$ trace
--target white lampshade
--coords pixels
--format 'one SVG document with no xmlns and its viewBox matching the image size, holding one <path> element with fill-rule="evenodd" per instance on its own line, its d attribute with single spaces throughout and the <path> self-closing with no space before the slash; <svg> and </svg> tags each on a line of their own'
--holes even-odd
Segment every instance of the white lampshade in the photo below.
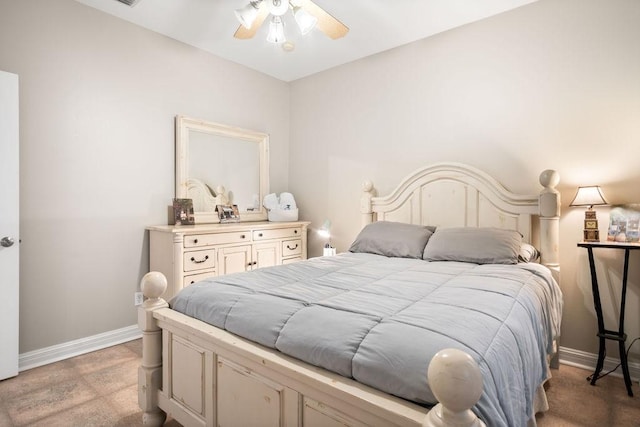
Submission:
<svg viewBox="0 0 640 427">
<path fill-rule="evenodd" d="M 274 16 L 270 22 L 269 31 L 267 37 L 267 41 L 273 43 L 277 43 L 277 44 L 285 42 L 286 40 L 284 32 L 284 24 L 279 16 Z"/>
<path fill-rule="evenodd" d="M 308 33 L 316 26 L 318 19 L 314 16 L 310 14 L 305 10 L 299 7 L 294 7 L 293 12 L 295 20 L 302 34 L 305 35 Z"/>
<path fill-rule="evenodd" d="M 258 7 L 261 2 L 251 2 L 244 7 L 240 9 L 235 9 L 235 14 L 237 18 L 241 25 L 247 29 L 250 29 L 257 16 L 258 12 Z"/>
<path fill-rule="evenodd" d="M 601 188 L 598 186 L 585 186 L 583 187 L 579 187 L 575 196 L 573 200 L 569 206 L 589 206 L 590 209 L 595 205 L 607 205 L 608 203 L 604 197 Z"/>
</svg>

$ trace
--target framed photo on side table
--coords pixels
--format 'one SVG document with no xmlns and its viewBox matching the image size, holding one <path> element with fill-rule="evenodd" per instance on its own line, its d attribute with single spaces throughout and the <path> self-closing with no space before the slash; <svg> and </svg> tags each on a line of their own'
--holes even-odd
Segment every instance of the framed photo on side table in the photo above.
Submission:
<svg viewBox="0 0 640 427">
<path fill-rule="evenodd" d="M 640 204 L 630 204 L 628 205 L 621 205 L 613 207 L 610 212 L 610 216 L 609 227 L 607 235 L 607 241 L 612 241 L 626 243 L 638 243 L 640 240 Z"/>
<path fill-rule="evenodd" d="M 220 223 L 239 222 L 240 218 L 239 211 L 237 205 L 217 205 L 216 208 L 220 222 Z"/>
<path fill-rule="evenodd" d="M 173 198 L 173 205 L 174 221 L 175 225 L 195 225 L 195 220 L 193 203 L 192 199 Z"/>
</svg>

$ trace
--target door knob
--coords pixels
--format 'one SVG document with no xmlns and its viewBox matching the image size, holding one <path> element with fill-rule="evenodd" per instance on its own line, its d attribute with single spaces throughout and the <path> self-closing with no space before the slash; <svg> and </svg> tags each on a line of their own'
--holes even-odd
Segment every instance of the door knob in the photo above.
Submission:
<svg viewBox="0 0 640 427">
<path fill-rule="evenodd" d="M 14 239 L 10 237 L 6 236 L 0 240 L 0 246 L 5 247 L 9 247 L 13 245 L 14 243 Z"/>
</svg>

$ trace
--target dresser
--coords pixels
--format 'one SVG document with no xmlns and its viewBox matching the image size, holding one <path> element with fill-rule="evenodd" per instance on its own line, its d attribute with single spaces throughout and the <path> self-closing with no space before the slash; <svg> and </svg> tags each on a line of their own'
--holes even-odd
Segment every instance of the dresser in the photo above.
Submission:
<svg viewBox="0 0 640 427">
<path fill-rule="evenodd" d="M 310 222 L 301 221 L 289 222 L 276 222 L 261 221 L 227 224 L 201 224 L 190 226 L 181 226 L 165 225 L 148 227 L 150 247 L 150 270 L 162 272 L 166 276 L 168 283 L 167 290 L 162 297 L 166 300 L 170 299 L 182 288 L 208 277 L 253 270 L 259 268 L 296 262 L 307 258 L 307 228 Z"/>
</svg>

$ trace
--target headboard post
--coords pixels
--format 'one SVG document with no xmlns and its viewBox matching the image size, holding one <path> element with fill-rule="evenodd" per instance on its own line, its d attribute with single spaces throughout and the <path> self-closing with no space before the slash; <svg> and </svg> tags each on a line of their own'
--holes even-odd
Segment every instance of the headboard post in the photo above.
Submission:
<svg viewBox="0 0 640 427">
<path fill-rule="evenodd" d="M 559 222 L 561 201 L 559 191 L 555 188 L 558 184 L 560 179 L 558 172 L 554 170 L 545 170 L 540 174 L 539 181 L 544 188 L 539 195 L 540 235 L 540 243 L 541 263 L 549 268 L 553 273 L 557 281 L 559 281 Z"/>
<path fill-rule="evenodd" d="M 363 193 L 361 197 L 361 205 L 360 209 L 362 216 L 362 228 L 369 224 L 373 222 L 372 198 L 374 195 L 374 190 L 373 185 L 371 181 L 368 180 L 363 182 L 362 187 Z"/>
</svg>

